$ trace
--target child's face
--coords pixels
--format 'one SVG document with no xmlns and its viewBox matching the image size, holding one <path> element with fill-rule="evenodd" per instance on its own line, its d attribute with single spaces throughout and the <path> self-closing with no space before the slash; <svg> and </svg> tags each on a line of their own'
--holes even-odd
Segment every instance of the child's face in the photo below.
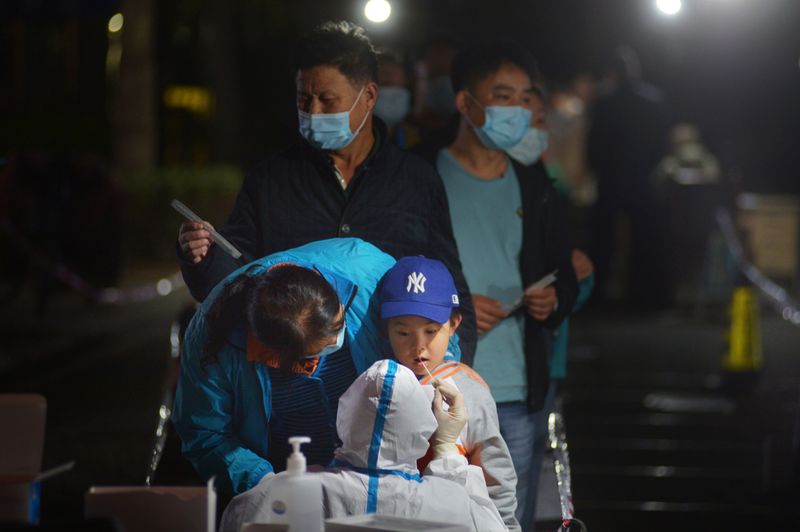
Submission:
<svg viewBox="0 0 800 532">
<path fill-rule="evenodd" d="M 412 370 L 418 377 L 427 375 L 426 367 L 431 371 L 442 363 L 447 352 L 447 348 L 450 337 L 454 334 L 460 320 L 449 320 L 445 323 L 441 324 L 419 316 L 399 316 L 388 320 L 387 324 L 389 339 L 395 356 L 398 362 Z"/>
</svg>

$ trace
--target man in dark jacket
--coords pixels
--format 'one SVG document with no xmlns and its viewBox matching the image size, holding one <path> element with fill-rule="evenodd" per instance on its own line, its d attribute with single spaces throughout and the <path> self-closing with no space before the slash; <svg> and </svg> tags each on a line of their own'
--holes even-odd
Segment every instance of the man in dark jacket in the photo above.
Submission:
<svg viewBox="0 0 800 532">
<path fill-rule="evenodd" d="M 577 283 L 570 259 L 571 251 L 560 202 L 540 162 L 529 167 L 510 160 L 505 151 L 520 144 L 528 132 L 533 117 L 535 67 L 528 53 L 512 43 L 492 43 L 468 48 L 455 57 L 452 74 L 455 102 L 462 119 L 455 142 L 437 154 L 436 164 L 447 191 L 454 230 L 474 304 L 479 337 L 474 366 L 489 385 L 497 403 L 501 434 L 507 442 L 518 477 L 516 514 L 523 530 L 533 530 L 533 517 L 528 509 L 535 501 L 538 480 L 533 455 L 533 442 L 536 438 L 536 413 L 543 408 L 549 382 L 547 334 L 542 329 L 555 329 L 572 308 L 577 295 Z M 557 269 L 557 279 L 551 285 L 536 287 L 530 286 Z M 522 307 L 516 310 L 516 301 L 521 299 Z"/>
<path fill-rule="evenodd" d="M 420 254 L 443 261 L 455 277 L 464 312 L 464 322 L 460 331 L 463 362 L 471 364 L 475 346 L 475 324 L 470 295 L 463 275 L 452 231 L 447 200 L 441 180 L 433 168 L 421 159 L 402 151 L 388 142 L 386 126 L 372 115 L 378 96 L 376 55 L 363 29 L 351 23 L 325 23 L 300 42 L 296 50 L 296 78 L 299 131 L 303 138 L 287 151 L 267 159 L 246 177 L 228 222 L 219 232 L 244 254 L 240 263 L 213 244 L 211 235 L 202 224 L 184 223 L 178 241 L 184 278 L 194 298 L 202 301 L 214 285 L 242 264 L 277 251 L 289 249 L 313 241 L 335 237 L 360 237 L 395 257 Z"/>
</svg>

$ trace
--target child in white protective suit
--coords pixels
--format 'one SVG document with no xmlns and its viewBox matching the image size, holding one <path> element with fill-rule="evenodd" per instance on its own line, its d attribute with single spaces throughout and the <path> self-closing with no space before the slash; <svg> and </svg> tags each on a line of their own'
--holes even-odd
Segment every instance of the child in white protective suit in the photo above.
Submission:
<svg viewBox="0 0 800 532">
<path fill-rule="evenodd" d="M 434 393 L 433 404 L 413 373 L 393 360 L 382 360 L 375 363 L 355 381 L 339 399 L 337 430 L 343 445 L 335 451 L 334 462 L 322 471 L 311 473 L 319 477 L 322 487 L 325 518 L 373 513 L 460 525 L 475 532 L 508 530 L 491 500 L 480 468 L 470 465 L 458 451 L 455 443 L 468 417 L 462 394 L 447 384 L 438 385 Z M 245 522 L 268 523 L 276 521 L 270 493 L 270 484 L 282 474 L 269 473 L 253 488 L 235 497 L 223 513 L 220 532 L 238 532 Z M 434 458 L 421 478 L 416 463 L 428 450 L 430 440 Z"/>
<path fill-rule="evenodd" d="M 380 311 L 396 360 L 414 372 L 423 385 L 434 384 L 438 381 L 453 386 L 463 394 L 470 418 L 457 439 L 458 448 L 471 464 L 481 467 L 491 498 L 509 530 L 518 531 L 520 526 L 515 516 L 517 478 L 508 448 L 500 433 L 496 404 L 485 381 L 471 368 L 455 360 L 447 350 L 448 342 L 460 323 L 459 302 L 453 278 L 442 262 L 421 256 L 408 256 L 400 259 L 384 276 L 379 287 Z M 430 453 L 417 466 L 423 472 Z M 423 386 L 432 395 L 432 386 Z"/>
</svg>

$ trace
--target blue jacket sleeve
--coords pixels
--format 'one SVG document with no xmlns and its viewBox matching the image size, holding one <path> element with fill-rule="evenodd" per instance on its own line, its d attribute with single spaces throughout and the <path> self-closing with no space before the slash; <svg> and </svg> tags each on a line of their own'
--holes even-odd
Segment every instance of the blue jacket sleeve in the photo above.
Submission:
<svg viewBox="0 0 800 532">
<path fill-rule="evenodd" d="M 580 281 L 579 282 L 579 292 L 575 303 L 572 310 L 573 314 L 582 308 L 588 300 L 594 288 L 594 272 L 592 274 Z"/>
<path fill-rule="evenodd" d="M 202 365 L 201 361 L 205 339 L 205 319 L 199 311 L 193 319 L 186 333 L 180 373 L 172 420 L 178 434 L 182 441 L 182 451 L 204 481 L 216 476 L 217 487 L 223 492 L 238 494 L 256 485 L 261 478 L 274 469 L 269 462 L 251 450 L 243 446 L 234 429 L 234 415 L 235 385 L 231 376 L 235 374 L 235 363 L 247 363 L 237 360 L 224 350 L 220 353 L 219 362 Z"/>
</svg>

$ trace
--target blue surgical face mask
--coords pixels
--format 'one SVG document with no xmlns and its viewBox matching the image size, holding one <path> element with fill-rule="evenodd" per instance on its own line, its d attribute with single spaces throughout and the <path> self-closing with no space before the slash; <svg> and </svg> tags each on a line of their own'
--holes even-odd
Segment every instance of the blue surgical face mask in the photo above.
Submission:
<svg viewBox="0 0 800 532">
<path fill-rule="evenodd" d="M 363 86 L 356 100 L 350 110 L 337 113 L 330 113 L 310 114 L 298 109 L 299 130 L 302 136 L 310 143 L 319 149 L 328 150 L 337 150 L 348 146 L 358 134 L 366 122 L 369 113 L 365 114 L 364 118 L 354 133 L 350 128 L 350 113 L 355 107 L 364 91 Z"/>
<path fill-rule="evenodd" d="M 336 352 L 342 348 L 344 344 L 345 333 L 346 327 L 346 323 L 343 323 L 342 327 L 339 332 L 335 343 L 325 346 L 320 352 L 313 356 L 307 358 L 319 358 Z"/>
<path fill-rule="evenodd" d="M 536 162 L 541 156 L 548 146 L 548 135 L 547 131 L 534 127 L 530 127 L 520 142 L 514 146 L 505 151 L 511 157 L 524 165 L 529 166 Z"/>
<path fill-rule="evenodd" d="M 430 110 L 443 115 L 449 115 L 455 113 L 456 109 L 455 102 L 455 96 L 449 76 L 445 75 L 428 79 L 426 83 L 425 104 Z"/>
<path fill-rule="evenodd" d="M 403 121 L 410 111 L 410 93 L 407 88 L 398 86 L 387 86 L 379 88 L 379 96 L 374 111 L 375 115 L 382 119 L 388 126 L 395 126 Z"/>
<path fill-rule="evenodd" d="M 529 128 L 532 116 L 531 111 L 520 106 L 484 106 L 473 96 L 468 91 L 467 94 L 480 106 L 484 109 L 485 117 L 484 124 L 478 127 L 473 124 L 465 114 L 465 117 L 472 127 L 480 140 L 487 148 L 499 150 L 506 150 L 516 145 L 522 140 Z"/>
</svg>

